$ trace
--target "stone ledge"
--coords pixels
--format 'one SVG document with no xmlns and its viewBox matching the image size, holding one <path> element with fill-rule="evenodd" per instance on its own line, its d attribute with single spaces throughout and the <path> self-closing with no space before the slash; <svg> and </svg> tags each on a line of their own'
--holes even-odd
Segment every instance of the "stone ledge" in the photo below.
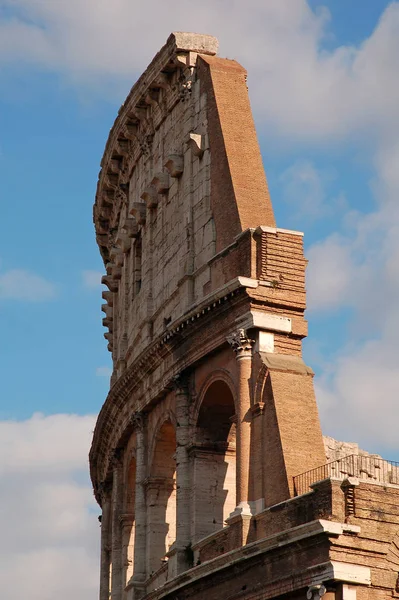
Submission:
<svg viewBox="0 0 399 600">
<path fill-rule="evenodd" d="M 147 597 L 156 598 L 161 598 L 186 586 L 194 583 L 202 578 L 239 564 L 248 559 L 285 546 L 296 543 L 307 538 L 323 535 L 338 537 L 348 531 L 352 533 L 360 533 L 360 527 L 338 522 L 323 520 L 317 520 L 304 524 L 251 543 L 204 562 L 169 581 L 160 589 L 150 593 Z M 297 577 L 301 580 L 296 587 L 293 582 L 294 574 L 290 575 L 287 585 L 287 592 L 294 590 L 299 586 L 311 585 L 330 579 L 359 584 L 370 585 L 371 577 L 369 568 L 349 563 L 344 563 L 333 561 L 329 561 L 308 568 L 305 573 L 301 572 Z M 223 529 L 213 535 L 218 536 L 226 530 Z M 207 541 L 205 537 L 201 542 Z"/>
</svg>

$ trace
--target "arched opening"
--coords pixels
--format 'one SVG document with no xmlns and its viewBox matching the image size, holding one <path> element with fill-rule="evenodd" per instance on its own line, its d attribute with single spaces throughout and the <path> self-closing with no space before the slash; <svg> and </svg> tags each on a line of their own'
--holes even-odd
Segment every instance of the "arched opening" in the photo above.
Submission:
<svg viewBox="0 0 399 600">
<path fill-rule="evenodd" d="M 125 483 L 125 499 L 123 515 L 121 516 L 122 530 L 122 555 L 123 583 L 125 586 L 133 575 L 134 559 L 134 547 L 135 525 L 135 497 L 136 475 L 136 460 L 132 456 L 127 469 Z"/>
<path fill-rule="evenodd" d="M 209 386 L 202 401 L 197 421 L 195 445 L 193 447 L 193 540 L 196 541 L 222 528 L 226 519 L 235 508 L 236 476 L 236 459 L 235 444 L 236 428 L 233 417 L 235 413 L 234 399 L 229 387 L 223 380 L 217 380 Z"/>
<path fill-rule="evenodd" d="M 176 448 L 176 435 L 174 427 L 170 421 L 166 421 L 160 429 L 156 437 L 153 458 L 150 471 L 150 476 L 147 481 L 148 541 L 148 574 L 153 573 L 162 566 L 162 560 L 176 539 L 176 462 L 175 458 Z"/>
</svg>

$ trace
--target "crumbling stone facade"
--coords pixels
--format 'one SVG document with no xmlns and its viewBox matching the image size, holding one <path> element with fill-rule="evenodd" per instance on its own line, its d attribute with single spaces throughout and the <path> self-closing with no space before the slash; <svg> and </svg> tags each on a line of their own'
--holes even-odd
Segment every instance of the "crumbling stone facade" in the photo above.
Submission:
<svg viewBox="0 0 399 600">
<path fill-rule="evenodd" d="M 217 39 L 206 35 L 174 33 L 133 87 L 111 130 L 101 165 L 94 211 L 96 236 L 105 265 L 104 324 L 114 366 L 111 388 L 98 419 L 89 459 L 95 495 L 102 508 L 100 600 L 237 598 L 255 600 L 270 598 L 385 598 L 395 594 L 399 554 L 397 536 L 399 486 L 367 480 L 338 466 L 332 476 L 326 461 L 313 387 L 313 372 L 302 360 L 301 343 L 306 334 L 305 262 L 302 233 L 276 228 L 249 102 L 245 71 L 237 62 L 217 57 Z M 300 473 L 318 474 L 324 468 L 322 481 Z"/>
</svg>

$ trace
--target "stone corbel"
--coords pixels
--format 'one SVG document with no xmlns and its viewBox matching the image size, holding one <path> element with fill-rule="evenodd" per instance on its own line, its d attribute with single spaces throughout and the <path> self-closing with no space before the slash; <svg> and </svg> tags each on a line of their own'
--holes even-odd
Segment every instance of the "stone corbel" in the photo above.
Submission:
<svg viewBox="0 0 399 600">
<path fill-rule="evenodd" d="M 184 168 L 184 160 L 182 155 L 176 154 L 172 154 L 167 157 L 167 161 L 165 162 L 164 166 L 168 171 L 171 177 L 176 178 L 180 177 L 183 172 Z"/>
<path fill-rule="evenodd" d="M 107 275 L 102 277 L 101 282 L 102 284 L 107 286 L 111 293 L 112 292 L 117 292 L 118 290 L 118 285 L 116 281 L 110 276 Z"/>
<path fill-rule="evenodd" d="M 158 194 L 165 194 L 168 190 L 170 186 L 169 176 L 168 173 L 162 172 L 156 172 L 151 182 L 151 185 L 154 186 Z"/>
<path fill-rule="evenodd" d="M 138 224 L 145 224 L 146 220 L 146 204 L 142 202 L 134 202 L 130 211 L 130 215 L 131 213 L 135 218 Z"/>
<path fill-rule="evenodd" d="M 109 227 L 109 220 L 99 219 L 97 221 L 97 231 L 100 235 L 104 235 L 108 233 Z"/>
<path fill-rule="evenodd" d="M 135 106 L 132 110 L 133 115 L 141 122 L 146 121 L 147 119 L 147 109 L 143 107 Z"/>
<path fill-rule="evenodd" d="M 117 246 L 121 249 L 123 253 L 127 253 L 130 249 L 131 245 L 131 238 L 125 233 L 118 233 L 118 235 L 115 242 Z"/>
<path fill-rule="evenodd" d="M 105 317 L 102 321 L 103 326 L 109 329 L 109 332 L 113 333 L 113 319 L 111 318 Z"/>
<path fill-rule="evenodd" d="M 113 307 L 112 307 L 107 304 L 102 304 L 101 307 L 102 312 L 103 312 L 106 314 L 107 318 L 112 318 L 113 316 Z"/>
<path fill-rule="evenodd" d="M 111 218 L 112 214 L 112 207 L 109 205 L 103 205 L 98 207 L 97 206 L 96 214 L 97 212 L 97 217 L 102 220 L 108 221 Z"/>
<path fill-rule="evenodd" d="M 108 291 L 103 291 L 102 294 L 102 298 L 106 301 L 108 305 L 112 307 L 113 305 L 114 294 L 112 292 Z"/>
<path fill-rule="evenodd" d="M 170 80 L 167 74 L 163 72 L 160 72 L 155 78 L 152 83 L 153 87 L 158 87 L 166 90 L 170 88 Z"/>
<path fill-rule="evenodd" d="M 123 254 L 122 249 L 115 245 L 111 247 L 110 253 L 110 257 L 117 265 L 117 261 L 118 257 L 122 256 L 123 258 Z"/>
<path fill-rule="evenodd" d="M 203 157 L 204 151 L 204 137 L 203 135 L 191 132 L 187 141 L 187 143 L 188 147 L 192 149 L 193 154 L 199 158 Z"/>
<path fill-rule="evenodd" d="M 117 153 L 121 155 L 122 156 L 126 156 L 129 152 L 129 140 L 126 138 L 118 138 L 117 143 L 115 148 Z"/>
<path fill-rule="evenodd" d="M 113 203 L 113 192 L 110 190 L 104 190 L 101 195 L 101 201 L 103 206 L 112 207 Z"/>
<path fill-rule="evenodd" d="M 111 172 L 115 174 L 119 174 L 121 166 L 121 162 L 117 159 L 112 159 L 109 161 L 109 165 L 108 167 Z"/>
<path fill-rule="evenodd" d="M 110 332 L 106 332 L 105 334 L 104 332 L 104 337 L 108 342 L 107 347 L 108 351 L 112 352 L 113 348 L 113 334 Z"/>
<path fill-rule="evenodd" d="M 106 272 L 108 276 L 111 276 L 112 272 L 112 270 L 113 266 L 114 266 L 112 262 L 108 262 L 107 264 L 106 262 Z"/>
<path fill-rule="evenodd" d="M 137 122 L 132 121 L 128 121 L 125 125 L 124 131 L 123 132 L 125 137 L 129 140 L 134 140 L 137 138 L 138 132 L 138 126 Z"/>
<path fill-rule="evenodd" d="M 114 280 L 120 280 L 122 275 L 122 271 L 121 266 L 117 265 L 114 265 L 112 271 L 112 276 Z"/>
<path fill-rule="evenodd" d="M 144 200 L 148 208 L 156 208 L 158 204 L 158 194 L 156 189 L 155 186 L 151 185 L 144 189 L 144 190 L 140 197 Z"/>
<path fill-rule="evenodd" d="M 153 105 L 157 105 L 159 102 L 159 90 L 150 88 L 147 92 L 144 98 L 146 104 L 153 106 Z"/>
<path fill-rule="evenodd" d="M 129 238 L 136 238 L 139 233 L 139 231 L 136 220 L 133 218 L 127 218 L 124 223 L 123 227 L 122 227 L 126 232 Z"/>
<path fill-rule="evenodd" d="M 108 234 L 105 234 L 97 232 L 96 235 L 96 240 L 99 246 L 107 246 L 108 242 Z"/>
<path fill-rule="evenodd" d="M 104 185 L 107 189 L 112 191 L 114 193 L 118 185 L 118 175 L 114 173 L 109 169 L 108 170 L 104 179 Z"/>
</svg>

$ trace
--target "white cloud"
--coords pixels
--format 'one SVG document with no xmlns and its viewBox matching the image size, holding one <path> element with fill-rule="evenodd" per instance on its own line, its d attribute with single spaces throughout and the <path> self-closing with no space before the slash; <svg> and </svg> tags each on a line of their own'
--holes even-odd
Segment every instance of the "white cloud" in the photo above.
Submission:
<svg viewBox="0 0 399 600">
<path fill-rule="evenodd" d="M 98 593 L 98 549 L 100 536 L 97 516 L 101 509 L 96 506 L 88 479 L 88 453 L 95 416 L 59 415 L 34 415 L 31 419 L 16 422 L 6 421 L 0 422 L 0 453 L 2 457 L 0 473 L 0 527 L 2 534 L 0 540 L 0 574 L 2 597 L 12 600 L 28 597 L 33 600 L 69 600 L 72 596 L 77 600 L 96 600 Z"/>
<path fill-rule="evenodd" d="M 91 289 L 95 289 L 101 287 L 101 280 L 103 273 L 93 270 L 83 270 L 82 273 L 82 279 L 84 287 Z"/>
<path fill-rule="evenodd" d="M 336 234 L 313 246 L 307 252 L 307 257 L 309 261 L 307 276 L 308 306 L 311 309 L 322 310 L 328 310 L 339 307 L 349 299 L 353 280 L 354 267 L 352 263 L 350 252 L 350 247 L 346 241 Z"/>
<path fill-rule="evenodd" d="M 83 417 L 75 415 L 61 414 L 46 416 L 40 413 L 36 413 L 29 419 L 25 421 L 6 421 L 0 422 L 0 454 L 3 459 L 0 465 L 0 476 L 7 470 L 18 471 L 24 471 L 34 469 L 62 472 L 82 467 L 82 458 L 87 451 L 90 440 L 91 431 L 94 427 L 94 417 L 90 416 Z M 73 436 L 74 443 L 70 444 Z"/>
<path fill-rule="evenodd" d="M 9 300 L 15 300 L 37 302 L 51 300 L 56 296 L 56 288 L 54 284 L 40 276 L 25 270 L 19 269 L 13 269 L 0 274 L 0 299 Z"/>
<path fill-rule="evenodd" d="M 318 169 L 311 160 L 301 159 L 296 161 L 282 172 L 279 177 L 279 182 L 281 187 L 282 199 L 291 206 L 294 216 L 299 220 L 304 219 L 308 225 L 310 221 L 333 216 L 336 211 L 342 211 L 346 205 L 345 195 L 341 192 L 337 197 L 332 196 L 329 189 L 332 182 L 336 177 L 336 173 L 331 169 Z"/>
<path fill-rule="evenodd" d="M 103 377 L 111 377 L 112 373 L 112 369 L 106 366 L 101 366 L 103 367 L 97 367 L 96 370 L 96 376 Z"/>
</svg>

